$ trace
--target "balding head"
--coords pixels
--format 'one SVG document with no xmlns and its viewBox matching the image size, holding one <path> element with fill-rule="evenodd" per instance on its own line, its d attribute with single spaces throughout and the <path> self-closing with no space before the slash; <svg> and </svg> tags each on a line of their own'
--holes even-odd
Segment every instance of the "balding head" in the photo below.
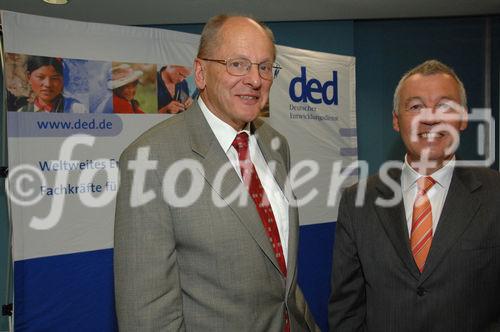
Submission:
<svg viewBox="0 0 500 332">
<path fill-rule="evenodd" d="M 223 39 L 225 34 L 229 34 L 231 33 L 230 29 L 225 29 L 228 27 L 225 23 L 234 23 L 246 21 L 254 25 L 260 29 L 267 35 L 273 46 L 274 61 L 276 56 L 275 41 L 273 33 L 268 27 L 261 22 L 254 19 L 248 16 L 223 14 L 212 17 L 206 24 L 202 32 L 197 57 L 200 58 L 208 58 L 213 56 L 215 50 L 223 44 Z M 224 25 L 227 27 L 223 29 Z"/>
</svg>

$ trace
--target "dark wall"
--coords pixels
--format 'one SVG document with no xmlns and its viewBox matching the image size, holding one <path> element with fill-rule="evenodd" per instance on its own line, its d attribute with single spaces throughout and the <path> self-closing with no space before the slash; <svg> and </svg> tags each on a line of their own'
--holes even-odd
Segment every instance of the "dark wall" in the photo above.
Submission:
<svg viewBox="0 0 500 332">
<path fill-rule="evenodd" d="M 491 75 L 492 80 L 491 89 L 491 104 L 492 108 L 496 121 L 496 127 L 495 131 L 496 135 L 496 159 L 495 163 L 496 169 L 500 169 L 499 165 L 500 161 L 498 160 L 500 155 L 500 138 L 499 127 L 500 117 L 500 16 L 488 18 L 491 22 L 492 30 L 492 38 L 491 45 L 492 53 L 491 60 L 492 58 Z"/>
<path fill-rule="evenodd" d="M 373 172 L 383 161 L 389 159 L 399 159 L 404 154 L 404 150 L 391 126 L 392 95 L 399 79 L 410 68 L 428 59 L 434 58 L 440 60 L 454 68 L 466 87 L 469 109 L 484 107 L 484 62 L 485 28 L 486 18 L 475 18 L 431 19 L 405 20 L 367 21 L 356 22 L 354 35 L 357 77 L 357 109 L 359 157 L 369 161 Z M 459 155 L 465 158 L 476 158 L 476 136 L 475 127 L 472 123 L 470 128 L 463 134 Z"/>
</svg>

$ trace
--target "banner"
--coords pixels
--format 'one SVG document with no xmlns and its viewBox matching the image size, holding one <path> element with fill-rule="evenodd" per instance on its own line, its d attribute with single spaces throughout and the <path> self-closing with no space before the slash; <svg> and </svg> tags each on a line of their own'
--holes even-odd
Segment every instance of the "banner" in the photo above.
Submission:
<svg viewBox="0 0 500 332">
<path fill-rule="evenodd" d="M 7 126 L 10 172 L 7 190 L 12 204 L 14 279 L 14 319 L 16 331 L 116 331 L 114 308 L 112 255 L 115 196 L 118 185 L 115 171 L 121 151 L 144 131 L 189 106 L 198 96 L 191 73 L 200 36 L 165 30 L 79 22 L 2 11 L 5 50 L 7 101 Z M 273 84 L 268 110 L 261 115 L 287 138 L 291 146 L 292 167 L 301 220 L 301 260 L 299 280 L 317 320 L 323 327 L 326 323 L 326 295 L 329 291 L 329 271 L 333 231 L 330 225 L 336 218 L 337 187 L 354 182 L 356 173 L 344 171 L 357 157 L 354 75 L 354 58 L 278 46 L 278 62 L 282 68 Z M 318 230 L 325 239 L 318 245 Z M 321 224 L 328 225 L 330 231 L 326 235 Z"/>
<path fill-rule="evenodd" d="M 295 178 L 294 192 L 298 198 L 301 225 L 317 224 L 336 220 L 340 186 L 352 184 L 357 180 L 356 173 L 344 172 L 345 168 L 357 161 L 357 146 L 355 100 L 355 58 L 293 48 L 278 45 L 277 62 L 283 67 L 273 85 L 270 96 L 271 115 L 268 121 L 274 128 L 285 135 L 290 146 L 293 166 L 290 178 Z M 345 181 L 341 181 L 342 176 L 346 177 Z"/>
</svg>

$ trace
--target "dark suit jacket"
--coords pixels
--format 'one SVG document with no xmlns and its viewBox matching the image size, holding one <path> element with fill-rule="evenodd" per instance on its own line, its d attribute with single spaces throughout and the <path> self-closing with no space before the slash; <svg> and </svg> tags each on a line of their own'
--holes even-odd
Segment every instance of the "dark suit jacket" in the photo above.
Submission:
<svg viewBox="0 0 500 332">
<path fill-rule="evenodd" d="M 356 186 L 347 189 L 341 200 L 336 232 L 332 281 L 332 294 L 329 307 L 330 328 L 332 332 L 353 331 L 441 332 L 446 331 L 500 331 L 500 178 L 498 172 L 487 169 L 455 168 L 449 190 L 424 269 L 420 274 L 411 254 L 403 202 L 391 208 L 383 208 L 375 204 L 376 198 L 390 199 L 394 193 L 377 175 L 368 180 L 365 205 L 355 208 Z M 392 179 L 399 183 L 401 175 L 399 171 L 391 174 Z"/>
<path fill-rule="evenodd" d="M 254 331 L 283 331 L 283 310 L 288 309 L 292 331 L 307 331 L 317 329 L 297 282 L 298 214 L 296 208 L 289 207 L 289 227 L 288 278 L 283 277 L 253 201 L 248 198 L 246 206 L 240 206 L 238 201 L 224 202 L 226 198 L 242 183 L 218 142 L 196 102 L 192 109 L 169 119 L 149 130 L 124 151 L 120 159 L 121 181 L 118 195 L 115 223 L 114 263 L 117 317 L 120 331 L 229 331 L 233 332 Z M 276 163 L 275 178 L 286 195 L 285 180 L 289 167 L 289 150 L 285 138 L 259 119 L 250 126 L 267 161 Z M 130 207 L 130 198 L 134 184 L 131 172 L 128 168 L 130 160 L 135 160 L 140 148 L 148 149 L 149 159 L 157 161 L 155 169 L 147 172 L 140 191 L 154 190 L 156 198 L 136 207 Z M 165 172 L 182 159 L 191 160 L 191 171 L 182 171 L 168 189 L 175 189 L 176 195 L 183 196 L 191 190 L 198 190 L 199 197 L 193 203 L 183 207 L 168 203 L 163 199 L 162 182 L 176 177 L 165 177 Z M 218 183 L 217 176 L 228 164 L 222 181 Z M 271 149 L 272 139 L 280 140 L 278 149 Z M 148 168 L 147 163 L 135 164 L 140 169 Z"/>
</svg>

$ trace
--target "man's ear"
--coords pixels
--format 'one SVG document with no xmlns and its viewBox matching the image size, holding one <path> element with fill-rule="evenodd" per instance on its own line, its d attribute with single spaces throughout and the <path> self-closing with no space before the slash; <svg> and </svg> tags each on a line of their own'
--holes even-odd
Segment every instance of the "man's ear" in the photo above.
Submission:
<svg viewBox="0 0 500 332">
<path fill-rule="evenodd" d="M 395 112 L 393 112 L 392 115 L 392 121 L 393 129 L 398 132 L 400 131 L 398 118 L 398 114 Z"/>
<path fill-rule="evenodd" d="M 464 131 L 467 128 L 468 124 L 468 111 L 466 107 L 463 107 L 461 121 L 459 129 L 460 131 Z"/>
<path fill-rule="evenodd" d="M 194 73 L 195 83 L 198 89 L 201 91 L 205 88 L 206 84 L 206 79 L 205 81 L 206 76 L 206 72 L 205 70 L 203 61 L 198 58 L 195 58 L 194 63 Z"/>
</svg>

